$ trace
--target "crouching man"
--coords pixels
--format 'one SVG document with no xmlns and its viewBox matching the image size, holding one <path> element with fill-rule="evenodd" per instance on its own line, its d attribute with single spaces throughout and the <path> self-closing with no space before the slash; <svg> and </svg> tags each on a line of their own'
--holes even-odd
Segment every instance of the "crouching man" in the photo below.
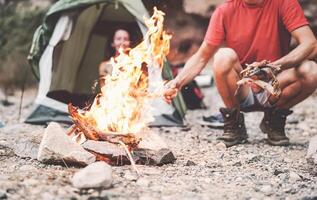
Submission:
<svg viewBox="0 0 317 200">
<path fill-rule="evenodd" d="M 224 119 L 224 132 L 220 138 L 228 146 L 245 142 L 247 138 L 247 133 L 244 121 L 244 115 L 239 111 L 251 111 L 260 110 L 265 113 L 260 126 L 262 131 L 268 135 L 268 142 L 272 145 L 289 145 L 289 140 L 285 133 L 285 124 L 287 116 L 292 113 L 291 108 L 305 99 L 313 93 L 317 86 L 317 65 L 315 61 L 317 56 L 317 44 L 316 39 L 309 25 L 297 0 L 228 0 L 215 10 L 211 18 L 205 38 L 199 49 L 187 62 L 184 68 L 176 78 L 167 83 L 164 95 L 167 102 L 171 102 L 183 85 L 187 83 L 200 73 L 209 60 L 213 56 L 213 68 L 216 85 L 224 103 L 225 107 L 220 109 Z M 255 85 L 251 84 L 244 85 L 237 90 L 237 82 L 241 79 L 240 72 L 249 64 L 263 60 L 270 60 L 270 66 L 281 67 L 276 77 L 282 92 L 278 100 L 271 96 L 267 91 L 260 89 Z M 294 50 L 289 51 L 291 36 L 295 39 L 298 45 Z"/>
</svg>

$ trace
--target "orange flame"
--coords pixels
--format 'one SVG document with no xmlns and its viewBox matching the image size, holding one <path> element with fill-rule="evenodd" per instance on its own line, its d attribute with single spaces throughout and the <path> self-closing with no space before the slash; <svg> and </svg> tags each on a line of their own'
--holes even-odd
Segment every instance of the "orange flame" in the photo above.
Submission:
<svg viewBox="0 0 317 200">
<path fill-rule="evenodd" d="M 108 132 L 122 134 L 142 132 L 153 119 L 151 112 L 151 99 L 160 95 L 156 92 L 163 88 L 163 81 L 158 81 L 153 84 L 149 79 L 149 74 L 150 68 L 156 70 L 162 70 L 163 63 L 169 51 L 171 36 L 166 33 L 163 29 L 164 13 L 154 8 L 154 15 L 149 19 L 145 19 L 145 23 L 148 29 L 143 42 L 134 48 L 130 50 L 128 54 L 124 53 L 121 49 L 119 56 L 111 59 L 113 69 L 112 74 L 106 76 L 104 80 L 105 84 L 101 89 L 101 93 L 97 95 L 89 111 L 81 115 L 85 118 L 98 129 L 106 133 Z"/>
</svg>

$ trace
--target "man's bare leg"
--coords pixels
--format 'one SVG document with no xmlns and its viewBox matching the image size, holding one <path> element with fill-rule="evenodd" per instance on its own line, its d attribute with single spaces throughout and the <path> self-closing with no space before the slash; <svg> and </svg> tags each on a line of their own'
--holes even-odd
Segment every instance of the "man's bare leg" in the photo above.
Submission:
<svg viewBox="0 0 317 200">
<path fill-rule="evenodd" d="M 277 78 L 279 80 L 282 90 L 282 94 L 280 99 L 277 103 L 276 107 L 288 109 L 301 102 L 308 97 L 314 92 L 317 87 L 317 64 L 313 61 L 304 61 L 299 67 L 286 70 L 279 74 Z"/>
<path fill-rule="evenodd" d="M 240 81 L 239 73 L 242 69 L 237 55 L 232 49 L 228 48 L 221 48 L 214 56 L 213 68 L 215 80 L 218 90 L 221 96 L 226 108 L 220 108 L 220 111 L 224 119 L 224 132 L 222 136 L 218 138 L 224 142 L 227 147 L 237 144 L 246 142 L 247 136 L 246 129 L 245 127 L 243 114 L 238 109 L 240 101 L 247 97 L 249 90 L 246 85 L 239 88 L 238 99 L 235 95 L 237 88 L 237 81 Z"/>
<path fill-rule="evenodd" d="M 286 70 L 280 73 L 277 78 L 279 80 L 281 89 L 282 89 L 282 94 L 275 107 L 275 108 L 266 110 L 264 117 L 261 123 L 260 127 L 263 132 L 268 134 L 268 142 L 273 145 L 288 145 L 290 140 L 286 137 L 285 130 L 285 124 L 287 115 L 291 114 L 290 108 L 302 101 L 312 94 L 315 90 L 317 86 L 317 64 L 312 61 L 304 61 L 299 67 Z"/>
<path fill-rule="evenodd" d="M 229 48 L 220 48 L 214 56 L 213 69 L 215 81 L 220 95 L 224 103 L 227 108 L 237 108 L 239 105 L 239 101 L 243 100 L 248 94 L 249 90 L 248 86 L 244 85 L 239 89 L 238 98 L 234 96 L 237 88 L 237 83 L 240 79 L 239 73 L 241 72 L 242 68 L 241 64 L 240 64 L 238 56 L 234 50 Z"/>
</svg>

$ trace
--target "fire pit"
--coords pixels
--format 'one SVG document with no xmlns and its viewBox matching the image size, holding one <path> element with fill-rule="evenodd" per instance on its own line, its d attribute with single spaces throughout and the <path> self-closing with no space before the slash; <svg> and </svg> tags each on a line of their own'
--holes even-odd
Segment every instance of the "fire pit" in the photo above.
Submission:
<svg viewBox="0 0 317 200">
<path fill-rule="evenodd" d="M 166 33 L 163 29 L 164 13 L 154 8 L 154 13 L 151 18 L 145 20 L 148 30 L 143 41 L 134 48 L 130 49 L 128 54 L 121 51 L 119 55 L 111 60 L 113 68 L 113 72 L 103 78 L 104 85 L 101 89 L 101 93 L 97 95 L 93 103 L 90 108 L 84 111 L 80 111 L 70 103 L 68 106 L 69 114 L 75 124 L 66 132 L 73 140 L 82 145 L 84 149 L 95 155 L 97 161 L 101 160 L 113 165 L 134 164 L 134 162 L 141 164 L 151 164 L 158 165 L 174 161 L 175 158 L 162 140 L 156 135 L 149 130 L 148 125 L 154 119 L 151 110 L 151 104 L 154 98 L 158 98 L 162 96 L 162 90 L 164 86 L 163 81 L 158 81 L 150 84 L 149 79 L 149 72 L 155 70 L 162 70 L 164 60 L 169 51 L 171 36 Z"/>
</svg>

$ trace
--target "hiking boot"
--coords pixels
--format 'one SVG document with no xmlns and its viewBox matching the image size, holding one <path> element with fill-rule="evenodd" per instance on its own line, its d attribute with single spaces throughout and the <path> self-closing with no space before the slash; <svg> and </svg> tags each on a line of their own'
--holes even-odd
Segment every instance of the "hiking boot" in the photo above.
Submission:
<svg viewBox="0 0 317 200">
<path fill-rule="evenodd" d="M 287 116 L 291 114 L 292 112 L 291 110 L 285 109 L 280 109 L 274 108 L 276 109 L 271 108 L 273 109 L 269 109 L 264 112 L 264 116 L 261 122 L 260 127 L 260 128 L 262 132 L 267 134 L 268 136 L 268 143 L 272 145 L 278 146 L 282 146 L 289 145 L 289 139 L 285 134 L 285 128 L 286 120 Z"/>
<path fill-rule="evenodd" d="M 238 144 L 241 144 L 246 142 L 248 138 L 244 121 L 244 117 L 242 113 L 238 112 L 237 108 L 230 109 L 224 108 L 220 108 L 220 111 L 223 117 L 224 121 L 224 131 L 223 135 L 218 138 L 218 139 L 223 141 L 226 145 L 228 147 Z"/>
</svg>

